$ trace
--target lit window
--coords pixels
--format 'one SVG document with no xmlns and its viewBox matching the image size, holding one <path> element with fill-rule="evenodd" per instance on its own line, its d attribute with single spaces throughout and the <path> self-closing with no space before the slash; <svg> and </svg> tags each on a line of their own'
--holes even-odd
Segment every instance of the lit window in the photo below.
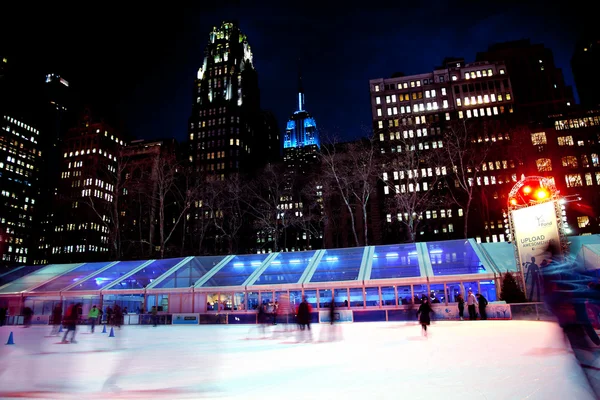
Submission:
<svg viewBox="0 0 600 400">
<path fill-rule="evenodd" d="M 381 117 L 382 115 L 382 110 L 381 108 L 377 108 L 377 116 Z"/>
<path fill-rule="evenodd" d="M 457 76 L 456 75 L 452 75 L 452 79 L 451 77 L 452 81 L 456 81 L 457 80 Z"/>
<path fill-rule="evenodd" d="M 376 85 L 374 86 L 375 92 L 379 92 L 380 90 L 380 86 L 378 85 Z"/>
<path fill-rule="evenodd" d="M 425 91 L 425 96 L 426 98 L 430 98 L 431 97 L 430 95 L 430 91 L 428 90 Z"/>
<path fill-rule="evenodd" d="M 585 176 L 586 185 L 589 186 L 593 185 L 592 173 L 586 173 Z"/>
<path fill-rule="evenodd" d="M 376 104 L 381 104 L 381 98 L 380 97 L 376 97 Z"/>
<path fill-rule="evenodd" d="M 506 93 L 505 96 L 506 100 L 509 101 L 511 100 L 511 95 L 510 93 Z"/>
<path fill-rule="evenodd" d="M 480 70 L 478 70 L 477 72 L 476 70 L 476 75 L 477 77 L 481 77 L 482 75 Z"/>
<path fill-rule="evenodd" d="M 387 194 L 385 195 L 389 194 L 389 188 L 386 184 L 384 187 L 384 194 Z"/>
<path fill-rule="evenodd" d="M 500 69 L 499 72 L 501 75 L 505 74 L 505 70 L 504 69 Z"/>
<path fill-rule="evenodd" d="M 444 109 L 448 108 L 449 104 L 448 106 L 448 100 L 444 99 L 443 102 L 443 107 Z"/>
<path fill-rule="evenodd" d="M 538 172 L 547 172 L 552 171 L 552 166 L 551 159 L 547 158 L 536 159 L 536 164 L 537 166 Z"/>
<path fill-rule="evenodd" d="M 450 113 L 445 113 L 445 117 L 447 121 L 450 120 Z"/>
<path fill-rule="evenodd" d="M 471 118 L 472 116 L 471 110 L 469 108 L 467 111 L 467 118 Z"/>
<path fill-rule="evenodd" d="M 378 128 L 381 129 L 383 128 L 383 121 L 378 121 Z M 232 138 L 231 140 L 233 140 Z"/>
<path fill-rule="evenodd" d="M 384 141 L 385 139 L 384 134 L 381 134 L 379 135 L 380 141 Z"/>
<path fill-rule="evenodd" d="M 590 221 L 588 216 L 578 216 L 577 219 L 579 228 L 584 228 L 589 226 L 590 225 Z"/>
<path fill-rule="evenodd" d="M 493 107 L 493 113 L 494 115 L 498 115 L 498 109 L 497 107 Z"/>
<path fill-rule="evenodd" d="M 486 102 L 486 104 L 490 102 L 489 96 L 487 95 L 488 94 L 484 95 L 483 100 L 485 104 Z"/>
<path fill-rule="evenodd" d="M 487 72 L 488 72 L 488 76 L 492 76 L 493 74 L 493 73 L 492 69 L 488 69 Z"/>
<path fill-rule="evenodd" d="M 458 111 L 458 116 L 461 120 L 462 119 L 464 118 L 463 111 Z"/>
<path fill-rule="evenodd" d="M 490 96 L 492 102 L 496 102 L 496 96 L 493 92 Z"/>
<path fill-rule="evenodd" d="M 560 146 L 573 146 L 574 144 L 572 136 L 563 136 L 557 138 L 559 147 Z"/>
<path fill-rule="evenodd" d="M 470 79 L 470 75 L 469 72 L 465 72 L 465 79 Z"/>
</svg>

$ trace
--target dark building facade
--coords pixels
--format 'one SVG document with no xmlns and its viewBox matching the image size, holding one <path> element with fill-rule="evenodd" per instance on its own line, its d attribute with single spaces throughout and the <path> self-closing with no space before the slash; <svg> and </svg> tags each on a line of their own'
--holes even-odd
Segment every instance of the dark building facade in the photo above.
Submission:
<svg viewBox="0 0 600 400">
<path fill-rule="evenodd" d="M 22 91 L 29 89 L 36 84 L 28 77 L 21 77 L 15 68 L 11 68 L 9 60 L 1 57 L 0 62 L 0 257 L 0 265 L 11 266 L 33 262 L 33 256 L 35 245 L 35 227 L 38 207 L 40 199 L 39 194 L 40 172 L 42 165 L 41 141 L 44 134 L 41 130 L 36 117 L 37 103 L 33 92 L 28 92 L 29 96 L 23 96 Z"/>
<path fill-rule="evenodd" d="M 597 77 L 598 66 L 600 65 L 600 35 L 596 34 L 586 33 L 577 43 L 571 61 L 571 66 L 579 96 L 580 104 L 585 107 L 598 107 L 600 104 L 600 83 Z"/>
<path fill-rule="evenodd" d="M 556 112 L 562 112 L 566 108 L 575 105 L 572 88 L 565 84 L 562 69 L 555 67 L 553 52 L 542 44 L 533 44 L 527 39 L 494 44 L 490 46 L 488 50 L 477 54 L 477 61 L 503 62 L 511 79 L 514 89 L 514 101 L 519 114 L 526 122 L 539 121 Z"/>
<path fill-rule="evenodd" d="M 119 230 L 114 227 L 119 209 L 115 197 L 120 184 L 120 151 L 125 144 L 122 135 L 88 108 L 81 113 L 77 125 L 69 129 L 62 143 L 61 160 L 58 171 L 60 178 L 50 222 L 52 227 L 46 235 L 40 239 L 40 249 L 45 251 L 45 257 L 39 260 L 40 263 L 57 263 L 105 260 L 118 256 L 115 246 L 119 239 L 115 236 Z"/>
</svg>

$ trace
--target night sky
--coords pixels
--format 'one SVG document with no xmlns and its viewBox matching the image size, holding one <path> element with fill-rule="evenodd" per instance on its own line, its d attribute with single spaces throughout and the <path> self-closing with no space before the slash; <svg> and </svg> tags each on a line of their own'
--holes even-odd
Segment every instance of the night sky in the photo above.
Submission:
<svg viewBox="0 0 600 400">
<path fill-rule="evenodd" d="M 46 5 L 42 7 L 27 5 L 3 5 L 3 17 L 0 26 L 0 52 L 30 68 L 31 73 L 43 80 L 46 73 L 53 72 L 61 75 L 88 100 L 112 107 L 130 136 L 141 138 L 173 137 L 184 141 L 187 132 L 186 125 L 191 109 L 193 80 L 200 65 L 211 28 L 225 19 L 237 19 L 252 48 L 261 90 L 262 108 L 274 111 L 282 131 L 288 117 L 296 108 L 297 58 L 301 58 L 306 98 L 306 107 L 326 135 L 349 139 L 365 135 L 370 130 L 369 79 L 388 77 L 395 72 L 403 72 L 407 75 L 431 71 L 446 56 L 464 57 L 467 62 L 474 61 L 476 52 L 485 50 L 494 42 L 530 38 L 533 43 L 543 43 L 554 51 L 556 65 L 563 69 L 567 84 L 575 85 L 569 64 L 575 43 L 584 25 L 582 12 L 572 6 L 568 9 L 537 1 L 524 5 L 511 1 L 498 2 L 494 5 L 472 1 L 463 3 L 430 1 L 420 6 L 407 6 L 400 2 L 370 2 L 378 8 L 353 8 L 346 2 L 307 2 L 215 1 L 219 6 L 169 7 L 162 1 L 159 8 L 151 8 L 152 2 L 140 2 L 136 8 L 123 1 L 116 6 L 101 2 L 104 7 Z"/>
</svg>

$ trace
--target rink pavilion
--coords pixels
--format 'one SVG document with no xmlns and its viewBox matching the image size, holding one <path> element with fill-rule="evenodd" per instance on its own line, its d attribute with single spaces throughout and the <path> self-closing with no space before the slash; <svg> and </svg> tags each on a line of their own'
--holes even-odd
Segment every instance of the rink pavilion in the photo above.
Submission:
<svg viewBox="0 0 600 400">
<path fill-rule="evenodd" d="M 326 307 L 333 297 L 337 308 L 354 310 L 357 316 L 362 311 L 409 309 L 415 299 L 425 295 L 442 304 L 454 303 L 458 294 L 470 290 L 481 293 L 491 302 L 499 298 L 501 275 L 508 271 L 517 272 L 512 243 L 479 243 L 471 239 L 295 252 L 175 258 L 167 259 L 25 266 L 0 275 L 0 306 L 9 307 L 9 315 L 18 315 L 23 306 L 31 306 L 36 316 L 49 315 L 55 304 L 61 302 L 66 305 L 81 301 L 84 314 L 93 304 L 105 307 L 117 303 L 134 315 L 157 306 L 162 314 L 180 313 L 227 314 L 237 316 L 233 320 L 241 322 L 254 320 L 257 306 L 264 302 L 272 302 L 286 293 L 293 304 L 298 304 L 305 295 L 315 311 Z M 600 235 L 570 237 L 572 255 L 581 259 L 588 269 L 600 269 Z"/>
</svg>

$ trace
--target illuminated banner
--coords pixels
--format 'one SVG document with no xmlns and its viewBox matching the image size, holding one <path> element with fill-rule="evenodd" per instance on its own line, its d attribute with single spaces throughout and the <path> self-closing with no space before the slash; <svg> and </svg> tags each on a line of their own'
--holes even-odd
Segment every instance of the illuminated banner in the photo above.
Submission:
<svg viewBox="0 0 600 400">
<path fill-rule="evenodd" d="M 528 299 L 532 301 L 540 301 L 543 294 L 542 277 L 541 271 L 551 260 L 552 255 L 549 248 L 560 250 L 560 237 L 556 214 L 555 202 L 552 201 L 512 211 L 512 219 L 514 231 L 514 241 L 517 248 L 519 265 L 522 269 L 526 285 Z"/>
<path fill-rule="evenodd" d="M 199 314 L 187 313 L 183 314 L 173 314 L 172 317 L 172 325 L 198 325 L 199 323 Z"/>
<path fill-rule="evenodd" d="M 339 310 L 335 309 L 334 312 L 334 323 L 348 323 L 353 322 L 353 315 L 352 310 Z M 330 318 L 330 311 L 319 311 L 319 323 L 330 323 L 331 319 Z"/>
</svg>

